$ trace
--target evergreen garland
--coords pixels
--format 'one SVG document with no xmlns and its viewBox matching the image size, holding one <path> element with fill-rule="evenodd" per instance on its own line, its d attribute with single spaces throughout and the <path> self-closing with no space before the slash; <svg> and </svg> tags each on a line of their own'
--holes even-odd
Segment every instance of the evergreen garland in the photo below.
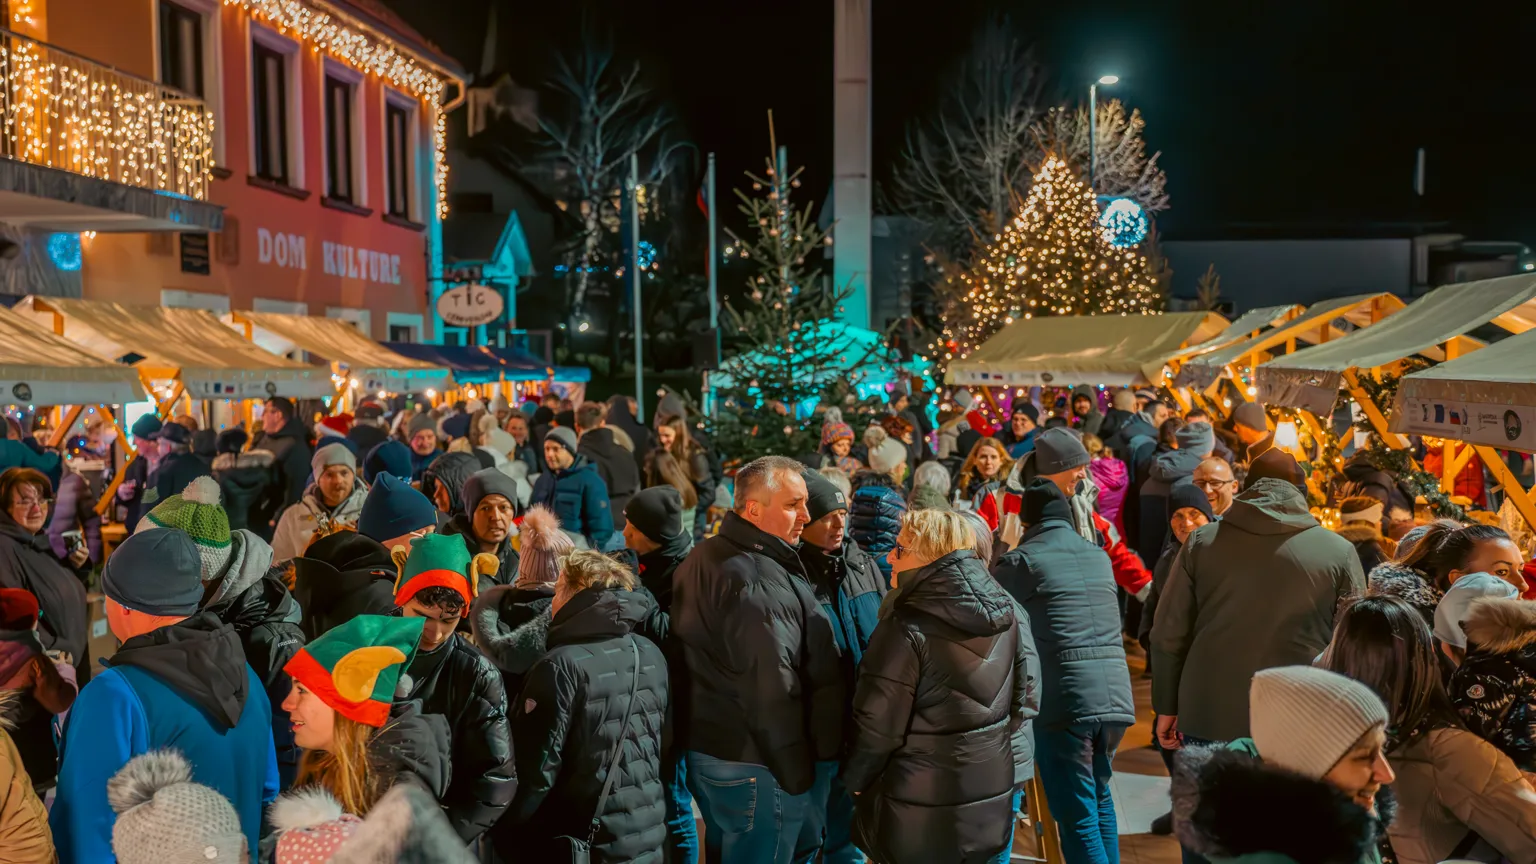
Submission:
<svg viewBox="0 0 1536 864">
<path fill-rule="evenodd" d="M 1368 434 L 1365 456 L 1373 466 L 1392 475 L 1415 494 L 1423 497 L 1432 513 L 1439 518 L 1447 518 L 1464 522 L 1469 520 L 1465 509 L 1452 501 L 1450 496 L 1440 488 L 1440 478 L 1424 470 L 1413 458 L 1409 450 L 1391 448 L 1383 441 L 1367 418 L 1362 418 L 1355 426 Z M 1405 360 L 1398 374 L 1384 373 L 1379 381 L 1368 375 L 1359 375 L 1357 379 L 1361 388 L 1382 411 L 1390 423 L 1395 407 L 1395 396 L 1402 376 L 1433 366 L 1429 361 L 1416 357 Z"/>
</svg>

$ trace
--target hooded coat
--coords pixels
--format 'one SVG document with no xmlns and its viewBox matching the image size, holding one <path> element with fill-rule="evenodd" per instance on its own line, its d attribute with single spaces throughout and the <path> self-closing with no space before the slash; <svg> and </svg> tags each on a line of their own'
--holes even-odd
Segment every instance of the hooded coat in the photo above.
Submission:
<svg viewBox="0 0 1536 864">
<path fill-rule="evenodd" d="M 793 547 L 733 513 L 725 515 L 719 533 L 700 543 L 676 571 L 673 582 L 671 632 L 681 643 L 689 678 L 676 684 L 686 711 L 675 716 L 677 746 L 721 759 L 765 766 L 788 794 L 803 794 L 814 785 L 816 762 L 836 758 L 842 749 L 845 691 L 832 624 L 815 597 Z"/>
<path fill-rule="evenodd" d="M 643 468 L 645 455 L 650 452 L 654 444 L 654 437 L 650 429 L 638 420 L 629 407 L 629 398 L 621 394 L 615 394 L 609 398 L 606 423 L 619 428 L 628 436 L 633 445 L 632 456 L 638 470 Z"/>
<path fill-rule="evenodd" d="M 434 459 L 422 474 L 420 487 L 423 494 L 437 504 L 435 492 L 439 484 L 445 491 L 449 500 L 449 508 L 445 515 L 451 517 L 462 513 L 465 507 L 462 495 L 465 482 L 475 473 L 481 469 L 479 461 L 469 453 L 446 453 Z"/>
<path fill-rule="evenodd" d="M 28 590 L 36 597 L 40 609 L 38 636 L 45 650 L 67 651 L 74 660 L 79 680 L 84 681 L 89 678 L 90 662 L 88 647 L 88 609 L 85 589 L 81 582 L 54 556 L 46 533 L 30 533 L 6 512 L 0 512 L 0 587 Z"/>
<path fill-rule="evenodd" d="M 514 710 L 527 673 L 546 652 L 554 586 L 522 587 L 507 585 L 496 587 L 479 595 L 472 607 L 470 617 L 474 642 L 501 672 L 509 702 Z"/>
<path fill-rule="evenodd" d="M 1536 773 L 1536 653 L 1536 603 L 1522 600 L 1486 599 L 1473 602 L 1462 625 L 1467 637 L 1467 656 L 1451 678 L 1450 698 L 1470 730 L 1500 748 L 1523 771 Z"/>
<path fill-rule="evenodd" d="M 368 487 L 359 479 L 355 479 L 353 491 L 335 508 L 327 507 L 317 484 L 309 485 L 299 502 L 284 510 L 275 529 L 271 545 L 275 559 L 281 561 L 301 556 L 316 533 L 329 534 L 339 530 L 354 530 L 368 493 Z"/>
<path fill-rule="evenodd" d="M 81 691 L 64 729 L 57 794 L 49 820 L 62 862 L 114 861 L 111 842 L 115 816 L 107 801 L 106 782 L 132 757 L 156 749 L 175 746 L 193 767 L 193 779 L 223 795 L 234 806 L 250 849 L 258 848 L 265 808 L 277 795 L 279 778 L 273 743 L 270 706 L 258 678 L 248 666 L 234 628 L 207 612 L 127 640 L 112 658 L 110 666 Z"/>
<path fill-rule="evenodd" d="M 845 787 L 857 796 L 853 839 L 875 860 L 889 863 L 987 860 L 1012 844 L 1013 788 L 1032 775 L 1029 722 L 1040 702 L 1030 634 L 1015 604 L 993 580 L 970 549 L 943 556 L 922 569 L 902 572 L 862 661 L 853 706 L 853 734 L 840 777 Z"/>
<path fill-rule="evenodd" d="M 212 464 L 212 476 L 218 481 L 221 492 L 221 504 L 225 509 L 231 530 L 246 529 L 264 533 L 268 526 L 252 515 L 259 512 L 263 497 L 272 483 L 274 456 L 266 450 L 251 450 L 243 453 L 223 453 L 216 456 Z"/>
<path fill-rule="evenodd" d="M 22 770 L 39 786 L 51 785 L 56 774 L 57 751 L 52 730 L 54 716 L 68 711 L 78 693 L 74 668 L 57 663 L 44 652 L 37 630 L 0 631 L 0 726 L 7 730 L 20 755 Z M 3 848 L 3 828 L 0 828 L 0 848 Z"/>
<path fill-rule="evenodd" d="M 340 532 L 312 543 L 305 556 L 292 560 L 294 584 L 291 595 L 302 611 L 300 630 L 306 641 L 312 640 L 356 616 L 365 614 L 392 615 L 396 610 L 394 585 L 399 573 L 389 551 L 377 541 L 354 532 Z"/>
<path fill-rule="evenodd" d="M 21 755 L 7 731 L 8 724 L 0 720 L 0 845 L 8 860 L 20 862 L 53 862 L 57 860 L 54 844 L 48 825 L 48 812 L 33 787 L 33 783 L 23 765 Z M 12 695 L 0 695 L 0 717 L 8 711 Z"/>
<path fill-rule="evenodd" d="M 146 491 L 142 501 L 146 513 L 163 501 L 182 492 L 198 477 L 211 476 L 211 464 L 188 450 L 164 456 L 155 472 L 150 478 L 154 489 Z"/>
<path fill-rule="evenodd" d="M 1128 492 L 1129 476 L 1125 463 L 1112 455 L 1092 460 L 1089 464 L 1089 476 L 1100 491 L 1096 506 L 1099 513 L 1124 536 L 1122 513 L 1123 503 Z"/>
<path fill-rule="evenodd" d="M 907 511 L 906 497 L 898 482 L 885 473 L 866 471 L 854 475 L 853 482 L 854 491 L 849 504 L 849 534 L 861 549 L 872 558 L 882 574 L 883 584 L 888 588 L 890 581 L 891 567 L 885 556 L 894 548 L 903 518 Z"/>
<path fill-rule="evenodd" d="M 1228 741 L 1249 735 L 1248 690 L 1254 672 L 1278 666 L 1310 665 L 1331 639 L 1336 611 L 1342 599 L 1363 593 L 1366 584 L 1353 545 L 1313 519 L 1301 490 L 1284 480 L 1264 477 L 1238 495 L 1221 520 L 1196 529 L 1187 539 L 1160 596 L 1152 632 L 1153 708 L 1161 716 L 1178 716 L 1181 732 L 1209 740 Z"/>
<path fill-rule="evenodd" d="M 493 834 L 499 853 L 508 860 L 557 860 L 563 837 L 586 838 L 595 816 L 598 824 L 590 855 L 594 864 L 661 864 L 665 859 L 665 789 L 660 770 L 663 728 L 668 702 L 667 664 L 659 647 L 631 631 L 650 614 L 652 601 L 643 593 L 591 587 L 573 596 L 553 618 L 548 635 L 548 653 L 532 667 L 512 717 L 519 787 L 509 814 Z M 619 745 L 616 780 L 601 811 L 596 810 L 615 745 Z"/>
<path fill-rule="evenodd" d="M 1097 396 L 1093 385 L 1081 384 L 1074 387 L 1069 402 L 1069 408 L 1078 396 L 1086 396 L 1090 401 L 1090 411 L 1085 415 L 1078 416 L 1073 410 L 1072 426 L 1085 434 L 1099 435 L 1106 416 L 1099 410 Z"/>
<path fill-rule="evenodd" d="M 594 466 L 586 457 L 578 455 L 570 468 L 546 471 L 540 475 L 533 489 L 530 505 L 542 505 L 554 512 L 564 530 L 581 534 L 593 549 L 605 550 L 615 534 L 607 488 Z"/>
<path fill-rule="evenodd" d="M 1382 821 L 1330 784 L 1263 763 L 1250 739 L 1240 739 L 1222 747 L 1187 747 L 1177 752 L 1171 785 L 1175 833 L 1181 845 L 1215 864 L 1381 864 L 1378 843 L 1383 832 Z M 1378 796 L 1378 811 L 1390 813 L 1387 796 Z"/>
<path fill-rule="evenodd" d="M 645 458 L 642 452 L 639 459 L 615 440 L 615 430 L 605 427 L 585 431 L 581 436 L 578 445 L 578 453 L 592 463 L 605 484 L 610 505 L 609 509 L 615 530 L 622 530 L 624 523 L 623 513 L 629 501 L 641 487 L 640 463 Z"/>
<path fill-rule="evenodd" d="M 276 433 L 271 435 L 259 434 L 252 444 L 250 450 L 265 450 L 273 454 L 273 469 L 267 493 L 258 512 L 252 517 L 263 530 L 274 523 L 284 510 L 301 499 L 312 471 L 311 462 L 313 453 L 307 430 L 298 418 L 292 418 Z"/>
<path fill-rule="evenodd" d="M 1462 728 L 1439 728 L 1387 752 L 1388 761 L 1397 777 L 1391 786 L 1397 803 L 1396 817 L 1388 830 L 1393 851 L 1399 864 L 1433 864 L 1450 859 L 1492 860 L 1496 856 L 1472 855 L 1468 835 L 1475 835 L 1509 861 L 1536 861 L 1536 792 L 1517 766 L 1492 743 Z"/>
<path fill-rule="evenodd" d="M 1192 450 L 1176 449 L 1154 455 L 1149 467 L 1147 479 L 1139 489 L 1139 533 L 1135 539 L 1136 549 L 1144 561 L 1156 561 L 1171 535 L 1168 500 L 1172 485 L 1181 482 L 1189 483 L 1196 468 L 1207 457 Z"/>
</svg>

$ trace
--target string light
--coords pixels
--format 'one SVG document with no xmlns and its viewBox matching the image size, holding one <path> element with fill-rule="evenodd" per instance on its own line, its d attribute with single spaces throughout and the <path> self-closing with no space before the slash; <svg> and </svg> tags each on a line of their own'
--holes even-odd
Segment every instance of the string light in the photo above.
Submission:
<svg viewBox="0 0 1536 864">
<path fill-rule="evenodd" d="M 1095 195 L 1064 161 L 1051 155 L 1034 178 L 1028 196 L 1018 214 L 981 254 L 969 270 L 959 274 L 958 301 L 945 311 L 944 344 L 946 360 L 966 356 L 1008 323 L 1041 315 L 1156 314 L 1162 298 L 1157 279 L 1148 273 L 1147 258 L 1136 248 L 1117 248 L 1109 243 L 1099 221 Z"/>
</svg>

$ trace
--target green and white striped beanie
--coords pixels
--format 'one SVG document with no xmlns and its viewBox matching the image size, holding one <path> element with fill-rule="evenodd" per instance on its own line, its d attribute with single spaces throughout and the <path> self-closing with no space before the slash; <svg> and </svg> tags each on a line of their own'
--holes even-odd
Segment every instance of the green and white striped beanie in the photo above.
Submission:
<svg viewBox="0 0 1536 864">
<path fill-rule="evenodd" d="M 153 508 L 141 521 L 135 531 L 149 527 L 173 528 L 188 533 L 198 550 L 201 564 L 202 580 L 208 582 L 222 575 L 232 555 L 231 536 L 227 514 L 221 505 L 221 490 L 216 480 L 208 475 L 194 479 L 181 494 L 171 496 Z"/>
</svg>

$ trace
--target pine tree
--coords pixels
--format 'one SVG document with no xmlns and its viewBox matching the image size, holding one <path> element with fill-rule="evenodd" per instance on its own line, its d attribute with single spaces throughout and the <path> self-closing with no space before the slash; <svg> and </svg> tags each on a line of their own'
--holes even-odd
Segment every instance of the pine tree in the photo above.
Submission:
<svg viewBox="0 0 1536 864">
<path fill-rule="evenodd" d="M 1148 260 L 1140 247 L 1116 248 L 1109 243 L 1099 225 L 1097 201 L 1090 187 L 1062 160 L 1049 154 L 1016 218 L 980 254 L 974 263 L 955 277 L 961 283 L 945 313 L 946 359 L 964 357 L 1014 319 L 1051 315 L 1140 314 L 1158 311 L 1163 300 L 1159 280 L 1148 272 Z"/>
<path fill-rule="evenodd" d="M 756 232 L 749 239 L 730 232 L 733 240 L 758 267 L 748 284 L 750 305 L 740 310 L 726 303 L 728 333 L 740 350 L 723 365 L 728 384 L 715 391 L 720 404 L 713 430 L 719 452 L 744 461 L 771 454 L 795 456 L 818 449 L 821 423 L 808 415 L 817 402 L 864 378 L 883 358 L 858 345 L 838 323 L 852 288 L 825 288 L 807 261 L 832 239 L 816 225 L 810 204 L 798 211 L 789 202 L 791 191 L 799 186 L 799 168 L 785 176 L 775 168 L 772 147 L 763 176 L 747 172 L 754 195 L 737 188 L 740 209 Z"/>
</svg>

